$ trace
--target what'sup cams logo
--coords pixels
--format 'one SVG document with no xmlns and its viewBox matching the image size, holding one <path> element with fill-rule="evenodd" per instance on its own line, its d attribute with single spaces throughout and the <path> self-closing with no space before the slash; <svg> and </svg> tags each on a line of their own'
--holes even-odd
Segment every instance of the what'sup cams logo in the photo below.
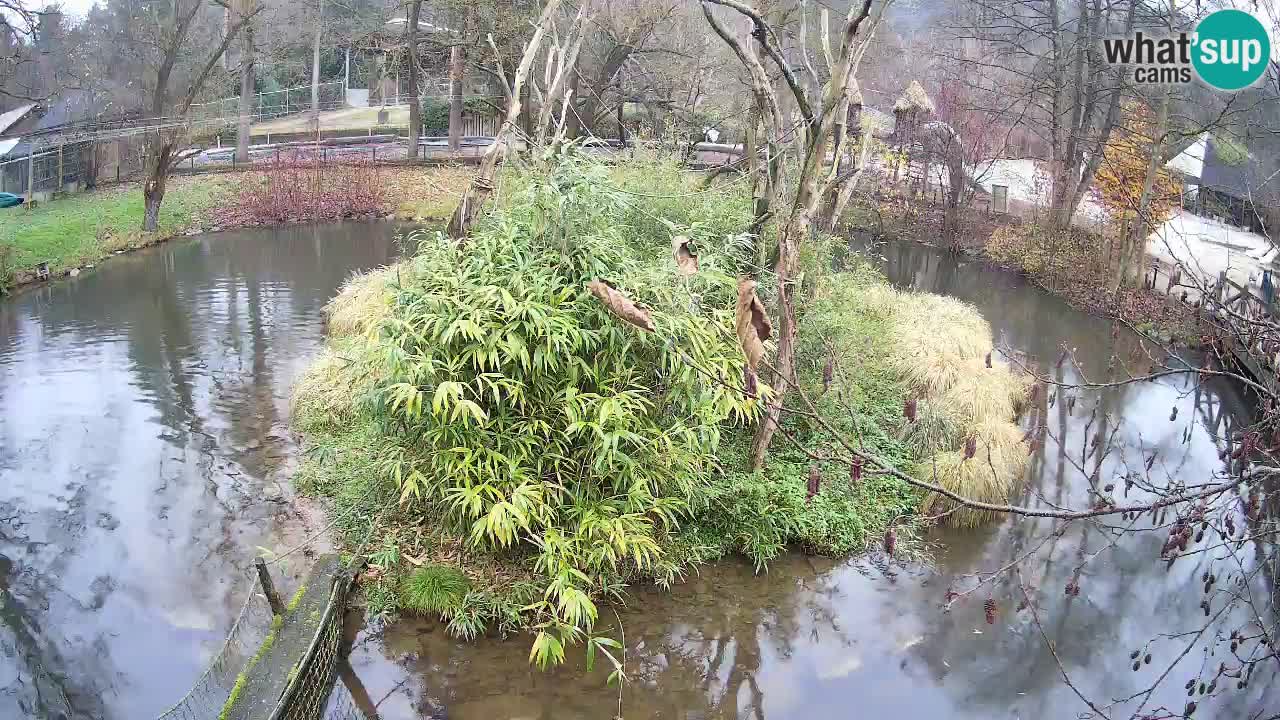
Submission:
<svg viewBox="0 0 1280 720">
<path fill-rule="evenodd" d="M 1256 17 L 1245 11 L 1228 9 L 1214 12 L 1201 20 L 1194 32 L 1164 37 L 1151 37 L 1140 31 L 1132 37 L 1108 38 L 1103 41 L 1106 60 L 1109 64 L 1133 66 L 1132 80 L 1140 84 L 1184 84 L 1192 82 L 1193 74 L 1211 87 L 1229 92 L 1252 86 L 1264 74 L 1271 57 L 1271 42 L 1265 27 Z"/>
</svg>

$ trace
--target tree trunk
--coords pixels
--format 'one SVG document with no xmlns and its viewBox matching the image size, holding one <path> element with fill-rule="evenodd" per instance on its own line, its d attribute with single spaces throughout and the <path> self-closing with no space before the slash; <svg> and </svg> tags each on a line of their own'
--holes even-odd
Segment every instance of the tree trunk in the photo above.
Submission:
<svg viewBox="0 0 1280 720">
<path fill-rule="evenodd" d="M 318 140 L 319 138 L 320 127 L 319 114 L 319 98 L 320 52 L 323 22 L 324 0 L 318 0 L 318 6 L 314 36 L 313 49 L 311 87 L 311 121 Z"/>
<path fill-rule="evenodd" d="M 419 150 L 419 139 L 421 128 L 421 110 L 419 92 L 419 63 L 417 41 L 419 23 L 422 0 L 412 0 L 406 30 L 408 49 L 409 73 L 409 102 L 408 157 L 415 160 L 418 156 Z"/>
<path fill-rule="evenodd" d="M 458 153 L 460 149 L 464 106 L 464 85 L 463 80 L 465 63 L 464 50 L 460 43 L 455 43 L 452 47 L 450 53 L 450 100 L 448 138 L 450 152 Z"/>
<path fill-rule="evenodd" d="M 251 126 L 256 86 L 255 79 L 255 71 L 256 53 L 252 25 L 246 25 L 243 31 L 242 52 L 240 71 L 240 86 L 239 113 L 237 125 L 237 141 L 235 155 L 236 161 L 240 163 L 248 163 Z"/>
<path fill-rule="evenodd" d="M 944 243 L 954 251 L 959 251 L 962 247 L 959 223 L 961 199 L 967 177 L 964 171 L 962 159 L 958 156 L 947 158 L 948 174 L 948 185 L 945 201 L 942 232 Z M 952 148 L 948 145 L 950 151 L 957 152 L 958 148 Z"/>
<path fill-rule="evenodd" d="M 558 48 L 554 64 L 549 64 L 548 70 L 551 71 L 551 80 L 547 85 L 538 117 L 534 137 L 537 143 L 545 145 L 552 134 L 552 125 L 555 111 L 566 91 L 568 77 L 573 73 L 585 34 L 583 24 L 591 20 L 587 4 L 583 4 L 580 8 L 569 28 L 564 46 Z M 561 108 L 560 128 L 562 127 L 569 110 L 567 103 Z M 571 102 L 572 98 L 568 96 L 566 100 Z"/>
<path fill-rule="evenodd" d="M 463 117 L 465 106 L 465 74 L 466 50 L 458 38 L 451 47 L 449 68 L 450 78 L 449 118 L 448 136 L 449 148 L 452 153 L 460 152 Z M 468 3 L 464 8 L 461 35 L 465 38 L 472 22 L 472 6 Z"/>
<path fill-rule="evenodd" d="M 1163 163 L 1163 147 L 1169 119 L 1170 94 L 1167 89 L 1159 105 L 1152 139 L 1151 156 L 1147 167 L 1135 216 L 1126 231 L 1115 273 L 1110 280 L 1109 289 L 1114 295 L 1123 285 L 1129 285 L 1141 275 L 1147 239 L 1151 225 L 1148 220 L 1155 183 Z"/>
<path fill-rule="evenodd" d="M 582 123 L 579 115 L 575 108 L 574 103 L 566 106 L 567 116 L 565 123 L 565 136 L 570 139 L 575 139 L 581 136 L 582 132 Z M 567 86 L 567 96 L 570 98 L 577 98 L 579 90 L 579 74 L 575 68 L 570 74 Z"/>
<path fill-rule="evenodd" d="M 857 163 L 851 175 L 843 181 L 836 198 L 834 205 L 830 210 L 830 214 L 826 219 L 825 224 L 834 229 L 841 220 L 844 210 L 852 196 L 869 161 L 870 153 L 870 134 L 862 135 Z"/>
<path fill-rule="evenodd" d="M 144 217 L 142 229 L 146 232 L 155 232 L 158 228 L 159 211 L 166 191 L 167 179 L 170 168 L 170 160 L 174 146 L 172 141 L 165 138 L 147 150 L 147 176 L 143 184 L 144 198 Z"/>
</svg>

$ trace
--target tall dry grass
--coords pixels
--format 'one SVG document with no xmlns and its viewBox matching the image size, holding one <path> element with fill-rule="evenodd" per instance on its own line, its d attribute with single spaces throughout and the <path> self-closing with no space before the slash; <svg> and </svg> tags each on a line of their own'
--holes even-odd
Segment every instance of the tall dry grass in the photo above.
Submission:
<svg viewBox="0 0 1280 720">
<path fill-rule="evenodd" d="M 390 314 L 394 300 L 394 289 L 404 265 L 397 264 L 354 275 L 346 281 L 338 293 L 324 308 L 328 326 L 329 341 L 318 359 L 312 363 L 294 385 L 291 403 L 291 415 L 296 425 L 305 431 L 342 427 L 355 416 L 357 404 L 355 379 L 362 362 L 367 356 L 369 345 L 366 341 Z"/>
<path fill-rule="evenodd" d="M 402 264 L 396 264 L 351 276 L 338 293 L 327 305 L 325 310 L 330 338 L 340 338 L 367 335 L 379 326 L 389 313 L 394 299 L 393 285 L 398 279 Z"/>
<path fill-rule="evenodd" d="M 891 320 L 894 350 L 890 362 L 919 400 L 915 422 L 904 421 L 903 437 L 923 459 L 916 474 L 964 497 L 988 503 L 1005 503 L 1022 480 L 1028 454 L 1015 418 L 1026 402 L 1031 379 L 995 357 L 991 327 L 974 307 L 958 299 L 896 290 L 886 285 L 867 288 L 861 299 L 862 309 Z M 971 528 L 994 518 L 993 514 L 955 506 L 954 501 L 933 493 L 924 502 L 925 513 L 940 515 L 942 523 Z M 963 448 L 970 437 L 975 441 L 975 456 L 966 459 Z"/>
</svg>

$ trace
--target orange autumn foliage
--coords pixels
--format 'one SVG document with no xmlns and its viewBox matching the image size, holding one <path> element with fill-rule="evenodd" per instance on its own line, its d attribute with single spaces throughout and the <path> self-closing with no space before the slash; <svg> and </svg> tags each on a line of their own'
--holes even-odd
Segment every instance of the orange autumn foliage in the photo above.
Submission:
<svg viewBox="0 0 1280 720">
<path fill-rule="evenodd" d="M 1096 175 L 1095 181 L 1099 200 L 1113 221 L 1126 229 L 1136 218 L 1144 183 L 1155 144 L 1155 119 L 1150 109 L 1144 104 L 1131 101 L 1124 105 L 1125 122 L 1112 133 L 1105 147 L 1103 161 Z M 1145 219 L 1150 228 L 1168 220 L 1179 203 L 1180 181 L 1163 165 L 1156 174 Z"/>
</svg>

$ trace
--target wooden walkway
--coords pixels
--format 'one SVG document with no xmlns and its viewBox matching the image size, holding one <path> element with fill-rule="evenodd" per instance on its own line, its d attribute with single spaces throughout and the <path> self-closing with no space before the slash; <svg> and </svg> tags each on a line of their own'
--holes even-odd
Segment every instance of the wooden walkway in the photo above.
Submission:
<svg viewBox="0 0 1280 720">
<path fill-rule="evenodd" d="M 1204 293 L 1195 285 L 1182 282 L 1182 271 L 1177 268 L 1171 269 L 1154 262 L 1144 279 L 1146 286 L 1194 306 L 1202 318 L 1213 322 L 1225 342 L 1223 349 L 1255 381 L 1274 392 L 1280 389 L 1280 322 L 1280 305 L 1268 302 L 1251 288 L 1230 279 L 1224 270 Z M 1275 282 L 1280 285 L 1280 274 L 1276 274 Z"/>
</svg>

